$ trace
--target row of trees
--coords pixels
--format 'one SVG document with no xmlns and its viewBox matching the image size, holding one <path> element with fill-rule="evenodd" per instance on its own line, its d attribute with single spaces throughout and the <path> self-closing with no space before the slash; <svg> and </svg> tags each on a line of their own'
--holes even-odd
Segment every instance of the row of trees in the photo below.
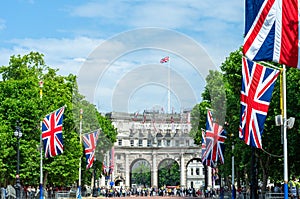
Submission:
<svg viewBox="0 0 300 199">
<path fill-rule="evenodd" d="M 82 158 L 82 183 L 89 183 L 93 172 L 85 169 L 85 163 L 84 150 L 79 138 L 80 109 L 83 109 L 82 126 L 82 132 L 87 133 L 100 128 L 102 129 L 97 150 L 97 162 L 98 176 L 102 167 L 103 154 L 108 150 L 116 140 L 117 132 L 109 120 L 99 114 L 94 105 L 87 102 L 83 96 L 79 93 L 75 76 L 71 74 L 67 76 L 58 75 L 56 70 L 49 67 L 45 64 L 42 53 L 32 52 L 23 56 L 11 56 L 8 66 L 1 66 L 0 71 L 2 78 L 0 85 L 0 184 L 5 185 L 14 183 L 17 163 L 16 154 L 17 141 L 13 134 L 16 128 L 16 123 L 18 120 L 23 135 L 20 141 L 20 178 L 23 185 L 39 185 L 40 169 L 40 140 L 41 132 L 40 121 L 48 114 L 65 105 L 67 106 L 64 116 L 63 128 L 64 150 L 63 154 L 43 160 L 43 167 L 44 185 L 70 185 L 78 180 L 79 164 L 80 158 Z M 38 87 L 40 81 L 44 81 L 43 88 Z"/>
<path fill-rule="evenodd" d="M 195 106 L 192 112 L 192 117 L 201 119 L 192 120 L 193 128 L 191 132 L 195 139 L 196 143 L 201 144 L 201 128 L 205 128 L 205 124 L 207 107 L 213 108 L 216 116 L 219 123 L 224 125 L 227 132 L 227 138 L 225 142 L 226 149 L 225 152 L 225 165 L 219 165 L 220 174 L 226 179 L 231 175 L 231 156 L 235 155 L 235 163 L 236 179 L 238 186 L 243 184 L 248 185 L 251 181 L 251 148 L 238 138 L 240 114 L 240 95 L 242 75 L 242 56 L 241 49 L 231 53 L 229 57 L 225 60 L 221 66 L 221 72 L 211 70 L 206 79 L 207 84 L 205 90 L 202 95 L 203 101 L 199 104 Z M 263 150 L 255 149 L 255 156 L 257 160 L 258 177 L 263 183 L 263 189 L 266 188 L 268 178 L 273 182 L 283 182 L 283 150 L 281 128 L 275 125 L 275 116 L 281 114 L 280 105 L 280 82 L 278 77 L 273 93 L 266 121 L 264 127 L 264 132 L 262 136 L 262 140 Z M 288 130 L 288 158 L 289 156 L 288 167 L 289 175 L 300 176 L 300 167 L 296 166 L 300 164 L 300 150 L 298 147 L 300 142 L 299 127 L 300 109 L 300 70 L 292 68 L 287 68 L 287 113 L 288 117 L 295 117 L 296 120 L 293 128 Z M 235 146 L 233 153 L 231 147 L 233 143 Z"/>
</svg>

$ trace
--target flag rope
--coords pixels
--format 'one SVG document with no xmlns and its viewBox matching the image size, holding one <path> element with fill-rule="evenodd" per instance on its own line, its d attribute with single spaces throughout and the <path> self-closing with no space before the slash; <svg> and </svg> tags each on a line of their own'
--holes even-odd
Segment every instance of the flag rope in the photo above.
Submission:
<svg viewBox="0 0 300 199">
<path fill-rule="evenodd" d="M 282 155 L 278 155 L 272 154 L 265 150 L 266 149 L 261 148 L 263 152 L 269 155 L 270 156 L 274 157 L 278 157 L 279 158 L 284 156 Z"/>
</svg>

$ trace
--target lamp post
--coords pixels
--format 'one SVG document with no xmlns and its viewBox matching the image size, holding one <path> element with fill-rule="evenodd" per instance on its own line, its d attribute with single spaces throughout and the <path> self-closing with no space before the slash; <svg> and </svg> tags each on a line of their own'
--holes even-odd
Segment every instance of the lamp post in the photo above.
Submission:
<svg viewBox="0 0 300 199">
<path fill-rule="evenodd" d="M 235 180 L 235 174 L 234 176 L 235 172 L 234 169 L 235 165 L 234 162 L 235 164 L 234 159 L 234 145 L 235 147 L 234 139 L 234 135 L 232 132 L 231 136 L 232 140 L 232 199 L 235 199 L 236 197 L 235 183 L 234 178 Z"/>
<path fill-rule="evenodd" d="M 17 166 L 16 183 L 15 187 L 16 191 L 16 199 L 20 199 L 20 193 L 21 187 L 19 173 L 20 156 L 19 145 L 20 147 L 20 139 L 22 136 L 21 128 L 19 127 L 18 120 L 17 123 L 16 129 L 14 133 L 14 135 L 17 139 Z"/>
<path fill-rule="evenodd" d="M 93 187 L 93 192 L 92 196 L 95 197 L 97 197 L 98 193 L 97 195 L 96 181 L 96 157 L 94 160 L 94 172 L 93 170 L 94 178 L 93 176 L 94 180 Z"/>
</svg>

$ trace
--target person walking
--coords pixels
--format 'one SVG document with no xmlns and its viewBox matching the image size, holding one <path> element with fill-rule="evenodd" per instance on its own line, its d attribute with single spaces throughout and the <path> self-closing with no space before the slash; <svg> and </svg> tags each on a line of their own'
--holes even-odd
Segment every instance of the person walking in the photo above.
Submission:
<svg viewBox="0 0 300 199">
<path fill-rule="evenodd" d="M 299 183 L 297 181 L 296 176 L 292 176 L 292 178 L 290 182 L 289 183 L 289 189 L 290 197 L 294 199 L 298 199 L 298 191 Z"/>
</svg>

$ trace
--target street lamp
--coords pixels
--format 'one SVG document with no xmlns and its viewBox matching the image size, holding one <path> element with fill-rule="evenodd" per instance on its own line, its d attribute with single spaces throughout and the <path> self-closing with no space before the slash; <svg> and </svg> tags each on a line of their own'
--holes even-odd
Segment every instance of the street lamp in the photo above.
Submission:
<svg viewBox="0 0 300 199">
<path fill-rule="evenodd" d="M 17 124 L 16 129 L 14 133 L 14 135 L 17 139 L 17 144 L 18 142 L 17 149 L 17 166 L 16 183 L 15 187 L 16 191 L 16 199 L 20 199 L 20 193 L 21 187 L 19 173 L 20 156 L 19 145 L 20 147 L 20 138 L 22 137 L 21 126 L 20 128 L 17 120 Z"/>
<path fill-rule="evenodd" d="M 97 197 L 98 194 L 97 194 L 96 179 L 96 157 L 94 160 L 94 172 L 93 170 L 94 177 L 93 192 L 92 196 L 95 197 Z"/>
</svg>

